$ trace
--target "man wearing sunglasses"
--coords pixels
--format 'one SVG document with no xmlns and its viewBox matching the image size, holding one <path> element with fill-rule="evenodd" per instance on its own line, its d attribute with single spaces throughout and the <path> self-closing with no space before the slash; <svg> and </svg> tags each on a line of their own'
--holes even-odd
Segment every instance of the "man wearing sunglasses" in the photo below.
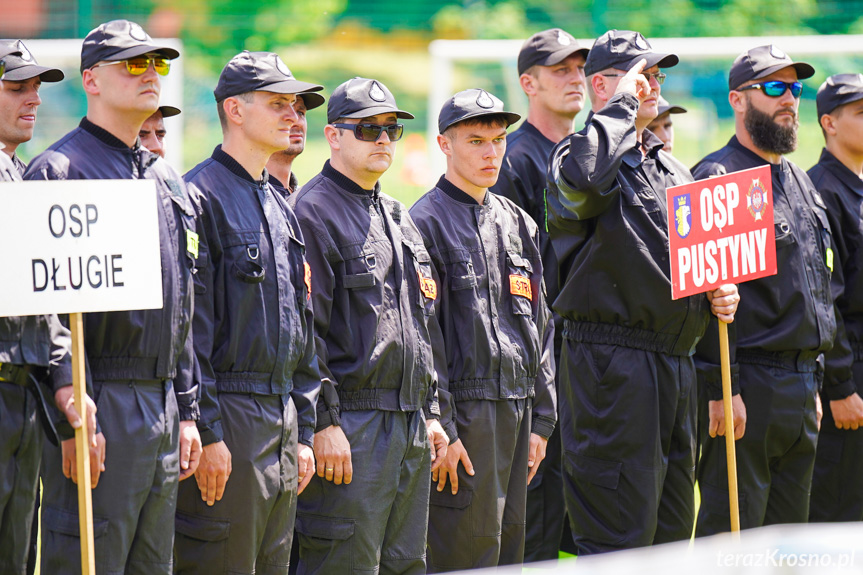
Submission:
<svg viewBox="0 0 863 575">
<path fill-rule="evenodd" d="M 193 327 L 196 354 L 201 368 L 201 416 L 198 424 L 204 446 L 195 482 L 182 483 L 178 496 L 175 573 L 287 573 L 298 491 L 302 491 L 313 475 L 312 440 L 320 379 L 316 364 L 312 314 L 309 304 L 311 281 L 304 256 L 303 238 L 296 217 L 269 183 L 265 167 L 270 155 L 289 146 L 291 126 L 298 120 L 294 107 L 297 93 L 322 90 L 322 86 L 298 81 L 276 53 L 242 51 L 225 65 L 214 92 L 224 140 L 211 155 L 183 177 L 199 197 L 200 263 L 195 278 L 196 297 Z"/>
<path fill-rule="evenodd" d="M 848 521 L 863 521 L 863 431 L 863 324 L 861 320 L 863 252 L 858 248 L 863 242 L 863 113 L 863 74 L 838 74 L 828 78 L 818 90 L 816 100 L 818 116 L 826 144 L 818 163 L 809 170 L 808 174 L 824 199 L 837 251 L 831 285 L 837 304 L 837 334 L 833 348 L 826 355 L 824 384 L 821 391 L 824 416 L 819 434 L 810 500 L 809 522 Z"/>
<path fill-rule="evenodd" d="M 471 89 L 457 93 L 443 105 L 438 120 L 438 143 L 447 160 L 447 170 L 435 187 L 410 208 L 429 250 L 440 291 L 433 318 L 439 325 L 442 339 L 433 343 L 446 355 L 446 364 L 437 366 L 441 421 L 450 441 L 444 462 L 433 474 L 429 513 L 429 573 L 521 563 L 524 551 L 527 486 L 535 478 L 556 420 L 556 395 L 554 387 L 553 323 L 545 300 L 538 228 L 529 215 L 507 199 L 487 192 L 497 178 L 506 147 L 506 128 L 520 119 L 519 115 L 504 110 L 503 102 L 482 89 Z"/>
<path fill-rule="evenodd" d="M 314 440 L 317 474 L 299 499 L 296 528 L 300 545 L 299 573 L 424 573 L 431 469 L 443 462 L 448 441 L 439 421 L 435 364 L 443 350 L 433 349 L 431 333 L 437 286 L 423 239 L 404 205 L 381 192 L 380 178 L 390 166 L 404 126 L 398 122 L 414 116 L 398 108 L 391 92 L 377 79 L 353 78 L 335 89 L 328 102 L 325 135 L 332 154 L 320 173 L 289 198 L 303 229 L 311 271 L 315 329 L 322 388 L 317 405 L 317 429 Z"/>
<path fill-rule="evenodd" d="M 163 302 L 162 309 L 85 314 L 85 350 L 98 410 L 101 443 L 94 449 L 102 475 L 93 491 L 93 508 L 97 573 L 135 572 L 170 573 L 172 569 L 173 529 L 178 481 L 194 473 L 200 453 L 200 438 L 194 422 L 198 419 L 197 389 L 191 330 L 193 289 L 192 276 L 197 255 L 194 210 L 182 179 L 164 160 L 139 145 L 138 134 L 143 122 L 159 108 L 160 73 L 167 73 L 169 60 L 180 56 L 173 48 L 156 45 L 137 23 L 117 19 L 95 28 L 84 40 L 81 53 L 82 82 L 87 98 L 87 115 L 75 129 L 30 162 L 24 179 L 41 180 L 91 179 L 146 179 L 154 181 L 157 190 Z M 67 440 L 60 450 L 47 445 L 43 456 L 42 573 L 72 572 L 80 569 L 80 543 L 78 533 L 74 440 Z M 64 405 L 72 394 L 70 387 L 56 391 L 57 404 Z"/>
<path fill-rule="evenodd" d="M 764 45 L 743 53 L 733 62 L 729 75 L 729 102 L 735 114 L 735 134 L 726 146 L 702 159 L 692 170 L 697 179 L 767 165 L 771 168 L 778 275 L 741 283 L 739 290 L 747 309 L 729 329 L 733 379 L 732 384 L 741 528 L 750 528 L 770 524 L 807 522 L 820 410 L 818 392 L 823 376 L 823 353 L 830 349 L 837 329 L 830 286 L 834 257 L 833 244 L 824 201 L 804 171 L 783 157 L 796 148 L 801 79 L 811 78 L 815 70 L 807 63 L 794 61 L 776 45 Z M 698 348 L 696 359 L 699 365 L 699 412 L 702 452 L 697 471 L 701 497 L 696 535 L 708 535 L 730 529 L 725 440 L 724 414 L 719 367 L 713 361 L 702 362 L 702 353 L 710 353 L 719 345 L 716 326 L 712 325 Z"/>
<path fill-rule="evenodd" d="M 559 143 L 550 158 L 548 201 L 550 237 L 560 265 L 561 293 L 552 306 L 564 318 L 560 373 L 560 421 L 566 473 L 564 487 L 573 536 L 580 555 L 690 538 L 694 518 L 695 366 L 690 354 L 706 328 L 711 311 L 727 323 L 733 320 L 738 298 L 735 286 L 723 286 L 707 294 L 672 301 L 667 249 L 666 188 L 692 181 L 688 170 L 662 149 L 661 141 L 645 129 L 658 113 L 658 99 L 664 75 L 660 70 L 678 64 L 677 55 L 656 53 L 639 32 L 608 30 L 591 47 L 585 67 L 593 110 L 584 129 Z"/>
<path fill-rule="evenodd" d="M 558 265 L 548 237 L 545 203 L 546 177 L 548 159 L 553 148 L 561 140 L 572 133 L 574 118 L 583 109 L 586 99 L 586 83 L 583 67 L 589 50 L 579 45 L 576 39 L 562 29 L 552 28 L 535 34 L 522 44 L 517 63 L 520 85 L 528 100 L 528 115 L 517 130 L 507 135 L 506 154 L 501 167 L 499 180 L 489 191 L 507 197 L 531 216 L 539 229 L 547 302 L 552 303 L 558 294 Z M 557 559 L 560 548 L 572 552 L 571 536 L 562 541 L 565 531 L 565 508 L 563 504 L 562 455 L 559 429 L 555 428 L 548 440 L 548 451 L 528 489 L 527 496 L 527 527 L 524 554 L 525 562 Z M 555 362 L 557 366 L 562 342 L 562 319 L 555 315 Z"/>
<path fill-rule="evenodd" d="M 294 109 L 298 117 L 291 129 L 290 144 L 287 148 L 273 154 L 267 164 L 270 184 L 286 199 L 289 195 L 298 191 L 299 187 L 298 179 L 292 170 L 293 162 L 304 150 L 307 131 L 307 112 L 324 104 L 325 100 L 322 95 L 312 92 L 298 94 L 294 105 Z"/>
</svg>

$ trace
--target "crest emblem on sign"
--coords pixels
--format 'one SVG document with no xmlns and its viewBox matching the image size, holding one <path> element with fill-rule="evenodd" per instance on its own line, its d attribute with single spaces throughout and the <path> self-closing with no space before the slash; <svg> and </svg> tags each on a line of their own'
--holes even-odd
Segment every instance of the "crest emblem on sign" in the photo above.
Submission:
<svg viewBox="0 0 863 575">
<path fill-rule="evenodd" d="M 564 46 L 567 46 L 571 44 L 571 39 L 563 30 L 559 30 L 557 38 L 558 43 Z"/>
<path fill-rule="evenodd" d="M 23 42 L 19 40 L 17 43 L 17 49 L 21 54 L 20 58 L 25 61 L 32 61 L 33 59 L 32 55 L 25 46 Z"/>
<path fill-rule="evenodd" d="M 374 100 L 378 102 L 383 102 L 386 100 L 386 96 L 384 92 L 377 82 L 373 82 L 371 87 L 369 91 L 369 97 Z"/>
<path fill-rule="evenodd" d="M 750 213 L 753 217 L 755 221 L 761 220 L 764 212 L 767 206 L 767 197 L 763 185 L 759 179 L 754 179 L 747 193 L 747 207 Z"/>
<path fill-rule="evenodd" d="M 774 45 L 771 44 L 770 49 L 770 53 L 774 58 L 779 59 L 786 59 L 787 55 L 780 49 Z"/>
<path fill-rule="evenodd" d="M 686 238 L 689 234 L 691 230 L 692 217 L 691 202 L 690 194 L 682 194 L 674 199 L 674 207 L 675 229 L 679 237 Z"/>
<path fill-rule="evenodd" d="M 639 33 L 637 33 L 635 39 L 635 44 L 637 48 L 643 51 L 646 51 L 650 49 L 650 47 L 645 38 Z"/>
<path fill-rule="evenodd" d="M 129 35 L 134 39 L 140 41 L 148 41 L 148 36 L 141 26 L 134 22 L 130 22 Z"/>
<path fill-rule="evenodd" d="M 290 78 L 293 78 L 292 74 L 287 66 L 277 54 L 275 57 L 277 70 L 284 75 Z"/>
<path fill-rule="evenodd" d="M 480 90 L 480 93 L 476 101 L 477 105 L 481 107 L 486 109 L 490 109 L 494 107 L 494 102 L 489 94 L 483 90 Z"/>
</svg>

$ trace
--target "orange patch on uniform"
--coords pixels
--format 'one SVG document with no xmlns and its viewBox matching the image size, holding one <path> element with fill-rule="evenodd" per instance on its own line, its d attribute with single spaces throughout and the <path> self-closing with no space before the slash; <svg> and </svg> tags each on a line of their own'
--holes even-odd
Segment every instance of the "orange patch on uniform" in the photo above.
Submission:
<svg viewBox="0 0 863 575">
<path fill-rule="evenodd" d="M 418 271 L 419 282 L 420 288 L 424 296 L 428 299 L 432 300 L 436 299 L 437 292 L 437 288 L 436 283 L 434 279 L 425 277 Z"/>
<path fill-rule="evenodd" d="M 307 299 L 310 299 L 312 288 L 312 271 L 310 265 L 306 262 L 304 262 L 304 267 L 305 273 L 304 278 L 307 289 Z"/>
<path fill-rule="evenodd" d="M 525 297 L 532 301 L 532 291 L 530 279 L 518 274 L 510 274 L 510 290 L 511 294 Z"/>
</svg>

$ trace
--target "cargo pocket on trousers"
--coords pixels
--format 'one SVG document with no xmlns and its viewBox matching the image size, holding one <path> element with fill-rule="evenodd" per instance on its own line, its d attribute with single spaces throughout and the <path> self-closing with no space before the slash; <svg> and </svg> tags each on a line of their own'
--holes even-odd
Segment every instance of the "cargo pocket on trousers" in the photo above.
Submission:
<svg viewBox="0 0 863 575">
<path fill-rule="evenodd" d="M 620 462 L 608 461 L 580 455 L 566 450 L 565 455 L 566 480 L 574 492 L 576 506 L 568 506 L 573 522 L 579 533 L 587 534 L 589 538 L 601 544 L 615 544 L 621 542 L 625 536 L 621 518 L 620 499 L 618 491 L 622 466 Z M 567 498 L 573 497 L 572 492 L 567 492 Z"/>
<path fill-rule="evenodd" d="M 42 512 L 42 525 L 45 530 L 76 538 L 80 538 L 79 521 L 78 514 L 50 506 L 45 506 Z M 107 533 L 109 523 L 108 519 L 93 517 L 93 523 L 94 539 L 98 539 Z"/>
<path fill-rule="evenodd" d="M 704 529 L 706 534 L 712 534 L 730 531 L 730 503 L 729 492 L 727 488 L 719 488 L 700 481 L 698 485 L 700 491 L 701 505 L 698 511 L 698 521 L 705 524 L 697 526 L 700 534 Z M 747 498 L 745 492 L 740 490 L 738 494 L 738 504 L 741 521 L 741 528 L 750 527 L 753 525 L 746 525 Z"/>
<path fill-rule="evenodd" d="M 187 569 L 193 573 L 199 565 L 225 565 L 227 560 L 227 541 L 230 531 L 230 521 L 208 518 L 185 513 L 178 511 L 175 516 L 175 571 L 182 572 Z"/>
<path fill-rule="evenodd" d="M 77 512 L 71 512 L 51 506 L 44 506 L 42 510 L 41 535 L 41 541 L 43 549 L 52 549 L 48 554 L 43 552 L 42 559 L 42 573 L 54 573 L 69 569 L 70 565 L 75 563 L 80 544 L 79 518 Z M 111 555 L 111 551 L 104 548 L 106 544 L 105 537 L 108 531 L 109 522 L 106 518 L 93 517 L 94 542 L 97 551 L 101 554 L 96 557 L 97 567 L 104 568 L 104 563 L 109 559 L 104 555 Z"/>
<path fill-rule="evenodd" d="M 326 517 L 304 514 L 297 514 L 295 530 L 299 535 L 300 550 L 302 562 L 312 566 L 321 565 L 325 562 L 329 566 L 338 568 L 340 572 L 349 572 L 353 568 L 352 561 L 352 539 L 355 528 L 355 521 L 350 519 Z"/>
<path fill-rule="evenodd" d="M 442 491 L 438 493 L 436 484 L 432 483 L 429 501 L 429 530 L 428 535 L 429 563 L 439 570 L 467 569 L 473 566 L 472 550 L 473 546 L 473 536 L 482 534 L 476 532 L 473 515 L 470 508 L 473 492 L 462 488 L 453 496 L 449 481 Z"/>
</svg>

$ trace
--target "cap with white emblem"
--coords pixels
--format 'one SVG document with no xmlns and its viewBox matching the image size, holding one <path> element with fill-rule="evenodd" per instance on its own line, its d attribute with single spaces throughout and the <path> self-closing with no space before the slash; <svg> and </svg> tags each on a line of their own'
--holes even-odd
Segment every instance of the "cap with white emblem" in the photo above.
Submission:
<svg viewBox="0 0 863 575">
<path fill-rule="evenodd" d="M 521 116 L 515 113 L 505 111 L 503 102 L 483 89 L 469 89 L 457 93 L 444 104 L 440 112 L 438 122 L 439 131 L 442 135 L 446 130 L 455 124 L 469 119 L 487 116 L 499 116 L 503 118 L 508 126 L 513 124 L 519 120 Z"/>
<path fill-rule="evenodd" d="M 371 79 L 356 77 L 339 85 L 333 92 L 329 100 L 327 110 L 327 119 L 330 124 L 341 118 L 363 118 L 385 113 L 394 113 L 398 118 L 407 119 L 414 119 L 413 115 L 398 108 L 394 96 L 381 82 Z"/>
</svg>

